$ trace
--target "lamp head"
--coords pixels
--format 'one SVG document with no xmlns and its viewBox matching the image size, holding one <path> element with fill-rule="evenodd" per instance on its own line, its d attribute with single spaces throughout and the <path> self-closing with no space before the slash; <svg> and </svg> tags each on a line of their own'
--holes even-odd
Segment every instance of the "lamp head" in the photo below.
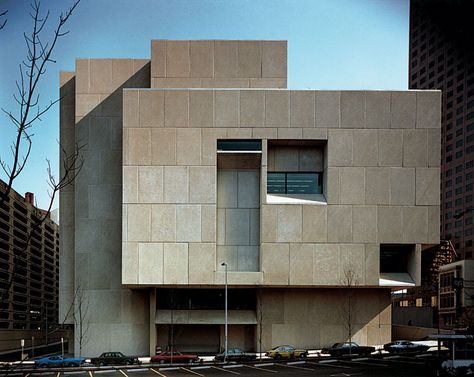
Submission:
<svg viewBox="0 0 474 377">
<path fill-rule="evenodd" d="M 227 266 L 227 263 L 226 262 L 222 262 L 221 265 L 222 266 Z"/>
</svg>

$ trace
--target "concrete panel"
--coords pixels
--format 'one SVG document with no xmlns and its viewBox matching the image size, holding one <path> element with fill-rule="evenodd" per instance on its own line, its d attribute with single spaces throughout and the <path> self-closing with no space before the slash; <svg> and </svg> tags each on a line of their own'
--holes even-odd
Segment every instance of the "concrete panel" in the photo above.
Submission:
<svg viewBox="0 0 474 377">
<path fill-rule="evenodd" d="M 101 102 L 101 98 L 100 94 L 76 94 L 76 117 L 89 115 L 93 111 L 94 115 L 101 115 L 101 110 L 100 104 Z"/>
<path fill-rule="evenodd" d="M 287 78 L 287 41 L 262 41 L 262 77 L 267 78 Z"/>
<path fill-rule="evenodd" d="M 178 242 L 201 242 L 201 205 L 178 205 L 176 208 L 176 238 Z"/>
<path fill-rule="evenodd" d="M 427 242 L 431 244 L 438 244 L 440 239 L 440 210 L 439 206 L 430 206 L 428 209 L 428 238 Z"/>
<path fill-rule="evenodd" d="M 111 135 L 110 122 L 108 118 L 102 117 L 90 117 L 89 138 L 89 149 L 97 151 L 109 151 L 111 148 L 110 140 L 111 142 Z"/>
<path fill-rule="evenodd" d="M 122 284 L 137 284 L 138 280 L 138 244 L 130 242 L 124 242 L 122 246 Z"/>
<path fill-rule="evenodd" d="M 238 246 L 223 246 L 217 245 L 217 268 L 223 268 L 219 266 L 224 262 L 227 263 L 228 271 L 238 271 Z"/>
<path fill-rule="evenodd" d="M 303 218 L 302 213 L 302 206 L 292 205 L 282 205 L 278 206 L 277 213 L 277 242 L 302 242 L 302 222 Z"/>
<path fill-rule="evenodd" d="M 416 101 L 417 107 L 416 112 L 417 116 L 416 121 L 416 128 L 432 128 L 436 129 L 440 128 L 441 120 L 441 91 L 437 91 L 433 92 L 429 91 L 417 91 L 416 94 Z"/>
<path fill-rule="evenodd" d="M 176 130 L 168 128 L 155 128 L 151 130 L 151 156 L 153 165 L 176 165 Z"/>
<path fill-rule="evenodd" d="M 177 131 L 177 165 L 200 165 L 201 161 L 201 133 L 200 129 L 186 129 L 179 128 Z"/>
<path fill-rule="evenodd" d="M 265 91 L 265 123 L 266 127 L 289 127 L 289 93 L 286 91 Z"/>
<path fill-rule="evenodd" d="M 301 139 L 302 137 L 302 129 L 300 128 L 278 128 L 277 131 L 277 138 L 280 139 L 290 139 L 288 140 L 295 139 Z"/>
<path fill-rule="evenodd" d="M 415 168 L 391 168 L 390 187 L 390 205 L 415 205 Z"/>
<path fill-rule="evenodd" d="M 238 190 L 237 194 L 238 202 L 238 208 L 258 208 L 260 201 L 259 190 L 259 186 L 260 176 L 258 171 L 238 171 Z"/>
<path fill-rule="evenodd" d="M 251 209 L 249 210 L 250 222 L 250 240 L 249 238 L 250 245 L 259 245 L 260 243 L 260 210 L 258 209 Z"/>
<path fill-rule="evenodd" d="M 190 77 L 190 66 L 189 45 L 189 41 L 168 40 L 166 43 L 166 73 L 167 77 Z"/>
<path fill-rule="evenodd" d="M 403 243 L 422 243 L 426 242 L 428 234 L 428 207 L 417 206 L 413 207 L 402 207 L 402 225 Z"/>
<path fill-rule="evenodd" d="M 289 256 L 290 260 L 290 270 L 289 285 L 313 285 L 313 249 L 314 249 L 312 244 L 290 244 L 290 252 Z"/>
<path fill-rule="evenodd" d="M 402 92 L 392 92 L 391 97 L 391 128 L 415 128 L 416 118 L 416 92 L 409 92 L 406 91 Z"/>
<path fill-rule="evenodd" d="M 201 205 L 201 240 L 204 242 L 216 242 L 217 233 L 216 230 L 216 205 Z"/>
<path fill-rule="evenodd" d="M 428 129 L 428 167 L 439 167 L 441 159 L 441 129 Z"/>
<path fill-rule="evenodd" d="M 259 246 L 238 246 L 238 262 L 237 260 L 238 267 L 238 271 L 255 271 L 255 272 L 259 270 Z"/>
<path fill-rule="evenodd" d="M 316 112 L 315 117 L 316 127 L 321 128 L 338 128 L 340 125 L 340 95 L 341 95 L 339 91 L 318 91 L 315 93 L 316 99 Z"/>
<path fill-rule="evenodd" d="M 184 167 L 170 166 L 164 166 L 164 203 L 188 203 L 188 168 L 183 166 Z"/>
<path fill-rule="evenodd" d="M 128 217 L 127 220 L 128 229 L 127 230 L 127 241 L 150 241 L 151 215 L 151 207 L 148 205 L 128 205 L 127 212 Z"/>
<path fill-rule="evenodd" d="M 366 91 L 366 127 L 368 128 L 375 129 L 390 128 L 390 118 L 391 96 L 391 92 L 371 91 Z"/>
<path fill-rule="evenodd" d="M 341 206 L 328 205 L 328 242 L 352 242 L 352 206 Z"/>
<path fill-rule="evenodd" d="M 366 204 L 371 204 L 386 205 L 390 204 L 390 187 L 391 169 L 389 168 L 366 168 L 366 189 L 365 196 Z"/>
<path fill-rule="evenodd" d="M 340 256 L 339 245 L 335 244 L 316 244 L 314 247 L 313 281 L 313 285 L 340 285 L 338 268 L 340 261 Z"/>
<path fill-rule="evenodd" d="M 135 128 L 139 127 L 139 104 L 138 100 L 139 96 L 139 90 L 123 90 L 123 128 Z"/>
<path fill-rule="evenodd" d="M 366 104 L 365 91 L 341 91 L 341 128 L 365 128 L 365 120 Z"/>
<path fill-rule="evenodd" d="M 240 93 L 237 91 L 215 91 L 215 110 L 214 119 L 216 127 L 239 127 L 239 118 L 240 108 L 239 101 Z"/>
<path fill-rule="evenodd" d="M 315 126 L 315 91 L 290 91 L 290 127 L 306 127 L 310 128 Z"/>
<path fill-rule="evenodd" d="M 262 77 L 262 41 L 238 41 L 238 68 L 237 77 Z"/>
<path fill-rule="evenodd" d="M 365 168 L 339 168 L 340 180 L 340 204 L 364 204 L 365 202 L 366 187 L 365 178 Z M 370 187 L 367 188 L 369 191 Z"/>
<path fill-rule="evenodd" d="M 113 91 L 112 82 L 112 59 L 90 59 L 89 64 L 90 69 L 89 88 L 89 93 L 110 93 Z"/>
<path fill-rule="evenodd" d="M 240 127 L 263 127 L 265 123 L 265 91 L 250 91 L 242 90 L 240 97 Z M 253 131 L 263 131 L 265 130 L 256 129 Z M 276 133 L 274 137 L 276 138 Z"/>
<path fill-rule="evenodd" d="M 353 138 L 353 166 L 378 166 L 378 134 L 377 130 L 358 130 L 354 131 Z"/>
<path fill-rule="evenodd" d="M 377 209 L 377 218 L 378 240 L 379 243 L 403 243 L 402 230 L 402 224 L 401 207 L 388 207 L 379 206 Z"/>
<path fill-rule="evenodd" d="M 217 170 L 217 202 L 218 208 L 237 208 L 237 188 L 238 190 L 237 172 L 228 170 Z"/>
<path fill-rule="evenodd" d="M 250 139 L 252 135 L 252 129 L 250 128 L 229 128 L 227 131 L 227 138 L 232 139 Z"/>
<path fill-rule="evenodd" d="M 417 130 L 403 130 L 403 167 L 427 167 L 427 146 L 427 131 L 425 130 L 415 129 Z"/>
<path fill-rule="evenodd" d="M 440 168 L 416 168 L 416 205 L 439 205 L 440 191 Z"/>
<path fill-rule="evenodd" d="M 159 166 L 152 166 L 142 167 L 144 166 L 138 168 L 138 201 L 141 203 L 161 203 L 163 200 L 163 167 Z"/>
<path fill-rule="evenodd" d="M 403 145 L 402 140 L 402 130 L 379 130 L 378 135 L 378 146 L 379 166 L 383 166 L 402 167 L 402 149 Z"/>
<path fill-rule="evenodd" d="M 189 284 L 212 284 L 214 281 L 214 272 L 216 269 L 216 245 L 213 243 L 189 243 Z"/>
<path fill-rule="evenodd" d="M 185 90 L 177 90 L 175 91 L 165 91 L 165 127 L 188 127 L 189 115 L 189 92 Z"/>
<path fill-rule="evenodd" d="M 139 273 L 138 284 L 163 284 L 163 244 L 159 243 L 141 243 L 138 245 L 139 263 Z"/>
<path fill-rule="evenodd" d="M 287 285 L 289 282 L 289 245 L 280 243 L 275 244 L 267 243 L 262 243 L 261 248 L 261 270 L 264 274 L 264 284 L 282 284 Z"/>
<path fill-rule="evenodd" d="M 339 196 L 339 188 L 340 184 L 339 173 L 339 168 L 327 168 L 324 172 L 323 178 L 325 181 L 324 194 L 326 198 L 328 204 L 339 204 L 340 199 Z"/>
<path fill-rule="evenodd" d="M 309 206 L 303 206 L 303 242 L 327 242 L 327 206 L 321 205 L 313 205 Z"/>
<path fill-rule="evenodd" d="M 353 160 L 353 130 L 328 130 L 328 145 L 327 149 L 328 157 L 328 162 L 329 166 L 343 166 L 345 167 L 352 166 Z"/>
<path fill-rule="evenodd" d="M 277 238 L 277 206 L 271 205 L 262 205 L 261 210 L 261 242 L 276 242 Z"/>
<path fill-rule="evenodd" d="M 190 42 L 190 48 L 189 52 L 190 56 L 190 77 L 213 77 L 214 73 L 214 41 L 200 41 L 194 40 Z"/>
<path fill-rule="evenodd" d="M 166 243 L 163 248 L 164 254 L 164 263 L 163 267 L 164 275 L 163 284 L 188 284 L 188 244 L 184 243 Z"/>
<path fill-rule="evenodd" d="M 249 210 L 245 209 L 226 209 L 225 218 L 225 233 L 226 245 L 249 245 L 250 241 L 250 214 Z"/>
<path fill-rule="evenodd" d="M 160 127 L 164 127 L 164 102 L 165 92 L 160 90 L 159 91 L 151 90 L 139 90 L 139 126 L 144 128 L 148 127 L 152 127 L 156 128 Z"/>
<path fill-rule="evenodd" d="M 151 208 L 151 241 L 166 242 L 176 242 L 176 205 L 153 205 Z"/>
<path fill-rule="evenodd" d="M 151 77 L 166 77 L 166 40 L 151 40 Z"/>
<path fill-rule="evenodd" d="M 365 284 L 365 245 L 359 244 L 344 244 L 340 246 L 340 262 L 339 266 L 340 284 L 344 287 L 357 286 Z"/>
<path fill-rule="evenodd" d="M 190 203 L 207 203 L 216 204 L 216 171 L 215 167 L 195 166 L 197 167 L 189 167 L 189 199 Z"/>
<path fill-rule="evenodd" d="M 75 64 L 76 79 L 75 82 L 75 89 L 76 93 L 89 93 L 89 88 L 90 66 L 90 59 L 76 59 Z M 62 81 L 59 85 L 63 85 Z"/>
<path fill-rule="evenodd" d="M 219 129 L 205 128 L 201 130 L 201 139 L 202 149 L 201 153 L 202 165 L 209 165 L 216 166 L 217 139 L 222 138 L 226 138 L 226 129 Z"/>
<path fill-rule="evenodd" d="M 128 157 L 127 160 L 129 165 L 151 165 L 151 129 L 145 129 L 140 128 L 136 129 L 132 128 L 128 130 L 128 147 L 126 151 Z"/>
<path fill-rule="evenodd" d="M 327 129 L 323 128 L 303 128 L 303 137 L 304 139 L 323 140 L 327 140 Z"/>
<path fill-rule="evenodd" d="M 238 65 L 238 41 L 214 41 L 214 77 L 237 77 Z"/>
<path fill-rule="evenodd" d="M 353 206 L 352 211 L 352 221 L 353 243 L 373 243 L 377 241 L 377 210 L 375 206 Z"/>
<path fill-rule="evenodd" d="M 379 264 L 380 260 L 379 251 L 379 244 L 366 244 L 365 247 L 365 285 L 379 285 L 379 271 L 380 269 Z"/>
<path fill-rule="evenodd" d="M 123 166 L 123 203 L 137 203 L 138 199 L 138 171 L 137 167 L 133 167 Z M 88 190 L 81 190 L 86 192 L 88 194 Z M 82 200 L 81 203 L 85 203 Z"/>
<path fill-rule="evenodd" d="M 191 90 L 189 93 L 189 123 L 190 127 L 214 127 L 213 119 L 214 121 L 214 92 L 212 91 L 196 90 L 198 91 Z"/>
<path fill-rule="evenodd" d="M 264 88 L 266 89 L 271 88 L 275 88 L 286 89 L 287 87 L 287 78 L 250 78 L 249 81 L 249 87 L 252 88 Z"/>
</svg>

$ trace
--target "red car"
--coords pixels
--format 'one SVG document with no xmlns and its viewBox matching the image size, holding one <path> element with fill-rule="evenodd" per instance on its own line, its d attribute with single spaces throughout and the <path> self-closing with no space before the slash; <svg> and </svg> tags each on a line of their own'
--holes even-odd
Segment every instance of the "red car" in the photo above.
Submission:
<svg viewBox="0 0 474 377">
<path fill-rule="evenodd" d="M 162 364 L 167 363 L 190 363 L 199 362 L 200 360 L 198 356 L 194 354 L 184 354 L 178 351 L 167 351 L 151 357 L 151 363 L 158 363 Z"/>
</svg>

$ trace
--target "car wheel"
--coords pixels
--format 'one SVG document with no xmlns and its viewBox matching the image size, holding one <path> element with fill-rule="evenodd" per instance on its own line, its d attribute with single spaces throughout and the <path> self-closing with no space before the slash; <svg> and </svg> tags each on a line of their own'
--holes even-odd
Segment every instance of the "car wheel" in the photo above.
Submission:
<svg viewBox="0 0 474 377">
<path fill-rule="evenodd" d="M 101 367 L 106 365 L 105 362 L 101 361 L 100 363 L 99 361 L 99 367 Z"/>
<path fill-rule="evenodd" d="M 281 355 L 277 353 L 278 354 L 275 354 L 274 358 L 278 360 L 281 359 L 282 356 Z"/>
<path fill-rule="evenodd" d="M 159 362 L 159 364 L 164 364 L 165 362 L 165 360 L 164 359 L 160 359 Z"/>
</svg>

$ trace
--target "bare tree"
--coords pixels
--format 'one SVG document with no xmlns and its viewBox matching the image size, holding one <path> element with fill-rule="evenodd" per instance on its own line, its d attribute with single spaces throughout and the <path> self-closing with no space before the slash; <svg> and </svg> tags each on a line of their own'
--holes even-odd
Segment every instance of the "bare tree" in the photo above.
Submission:
<svg viewBox="0 0 474 377">
<path fill-rule="evenodd" d="M 46 106 L 41 106 L 38 86 L 45 73 L 48 65 L 55 62 L 51 57 L 59 39 L 69 32 L 63 30 L 64 26 L 81 0 L 76 0 L 68 11 L 60 15 L 52 36 L 48 39 L 43 39 L 43 30 L 49 18 L 49 12 L 42 14 L 39 1 L 35 0 L 31 5 L 30 15 L 33 21 L 31 34 L 23 33 L 27 49 L 26 59 L 19 65 L 20 78 L 16 81 L 17 91 L 13 96 L 19 108 L 15 112 L 2 109 L 15 129 L 15 136 L 11 146 L 11 158 L 9 162 L 0 153 L 0 165 L 7 178 L 6 185 L 0 189 L 0 205 L 8 200 L 14 181 L 24 169 L 29 158 L 32 146 L 33 128 L 59 99 L 53 100 Z M 13 270 L 9 277 L 8 283 L 0 289 L 0 304 L 6 299 L 16 273 L 18 260 L 24 257 L 33 237 L 39 232 L 44 222 L 48 219 L 56 197 L 59 191 L 72 183 L 82 167 L 83 160 L 80 154 L 81 147 L 77 145 L 73 153 L 68 153 L 60 146 L 63 159 L 62 174 L 58 180 L 54 177 L 49 159 L 47 162 L 47 178 L 50 200 L 47 208 L 32 225 L 22 246 L 20 252 L 15 253 L 13 257 Z M 0 13 L 0 18 L 6 15 L 7 11 Z M 6 19 L 0 26 L 5 27 Z"/>
<path fill-rule="evenodd" d="M 264 310 L 263 296 L 263 292 L 261 288 L 260 287 L 257 291 L 257 298 L 256 296 L 257 304 L 257 332 L 258 332 L 257 336 L 258 346 L 259 358 L 261 362 L 262 356 L 262 352 L 263 332 Z"/>
<path fill-rule="evenodd" d="M 358 284 L 354 266 L 350 265 L 344 267 L 341 283 L 343 287 L 343 293 L 341 309 L 341 319 L 347 333 L 348 342 L 352 342 L 352 339 L 354 331 L 354 325 L 356 310 L 355 288 Z M 349 350 L 349 354 L 352 354 L 350 346 Z"/>
<path fill-rule="evenodd" d="M 8 12 L 9 11 L 4 11 L 0 13 L 0 29 L 1 31 L 4 28 L 7 22 L 7 20 L 6 16 Z M 5 17 L 5 18 L 2 22 L 1 19 Z"/>
<path fill-rule="evenodd" d="M 89 332 L 89 302 L 88 297 L 84 294 L 84 290 L 79 286 L 75 289 L 74 299 L 72 303 L 74 307 L 72 312 L 75 328 L 75 340 L 77 341 L 79 348 L 79 352 L 78 357 L 82 357 L 82 351 L 83 347 L 87 344 L 90 335 Z"/>
<path fill-rule="evenodd" d="M 33 127 L 60 99 L 50 100 L 49 104 L 42 106 L 40 102 L 40 95 L 38 91 L 39 84 L 46 72 L 47 66 L 55 62 L 52 55 L 59 39 L 70 32 L 63 30 L 66 23 L 81 0 L 76 0 L 68 11 L 60 14 L 58 22 L 51 38 L 43 38 L 43 31 L 49 17 L 49 11 L 42 14 L 39 1 L 35 0 L 31 5 L 30 15 L 33 21 L 33 29 L 30 34 L 24 33 L 24 38 L 27 49 L 26 58 L 19 65 L 19 78 L 16 82 L 17 92 L 13 96 L 19 108 L 14 111 L 1 108 L 17 132 L 11 147 L 11 161 L 7 162 L 4 156 L 0 156 L 0 164 L 7 178 L 6 188 L 0 192 L 0 205 L 7 200 L 14 181 L 24 169 L 30 155 L 32 145 Z M 0 14 L 0 18 L 6 15 L 7 11 Z M 2 29 L 6 23 L 6 19 L 1 25 Z M 47 173 L 51 173 L 49 167 Z"/>
</svg>

